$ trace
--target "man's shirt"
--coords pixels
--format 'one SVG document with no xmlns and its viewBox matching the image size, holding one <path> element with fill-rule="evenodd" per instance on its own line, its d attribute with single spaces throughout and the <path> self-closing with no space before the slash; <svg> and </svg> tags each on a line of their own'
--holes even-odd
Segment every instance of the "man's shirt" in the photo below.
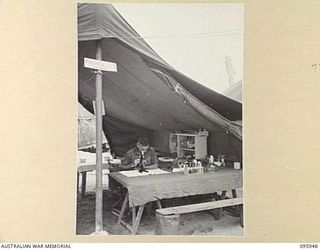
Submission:
<svg viewBox="0 0 320 250">
<path fill-rule="evenodd" d="M 136 147 L 135 147 L 131 149 L 125 154 L 123 161 L 122 159 L 122 165 L 127 165 L 134 162 L 136 159 L 140 159 L 141 155 L 141 154 L 140 150 Z M 155 150 L 153 147 L 149 147 L 147 151 L 144 154 L 144 159 L 146 163 L 146 166 L 155 164 L 158 162 Z"/>
</svg>

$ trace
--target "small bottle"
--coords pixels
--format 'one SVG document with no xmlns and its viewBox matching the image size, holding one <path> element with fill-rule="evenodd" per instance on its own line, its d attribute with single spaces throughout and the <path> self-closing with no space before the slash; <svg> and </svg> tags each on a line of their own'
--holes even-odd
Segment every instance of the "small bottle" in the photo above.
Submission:
<svg viewBox="0 0 320 250">
<path fill-rule="evenodd" d="M 184 164 L 183 166 L 184 170 L 184 175 L 189 175 L 189 169 L 187 165 L 188 164 Z"/>
<path fill-rule="evenodd" d="M 200 174 L 201 174 L 201 162 L 199 161 L 197 161 L 196 164 L 197 173 Z"/>
<path fill-rule="evenodd" d="M 213 155 L 210 155 L 209 159 L 209 163 L 213 163 L 214 162 L 214 158 Z"/>
<path fill-rule="evenodd" d="M 214 158 L 213 155 L 210 155 L 209 160 L 209 167 L 212 167 L 214 162 Z"/>
<path fill-rule="evenodd" d="M 221 159 L 222 167 L 225 167 L 225 156 L 223 155 L 221 155 Z"/>
<path fill-rule="evenodd" d="M 192 166 L 195 167 L 197 167 L 197 160 L 195 158 L 192 162 Z"/>
</svg>

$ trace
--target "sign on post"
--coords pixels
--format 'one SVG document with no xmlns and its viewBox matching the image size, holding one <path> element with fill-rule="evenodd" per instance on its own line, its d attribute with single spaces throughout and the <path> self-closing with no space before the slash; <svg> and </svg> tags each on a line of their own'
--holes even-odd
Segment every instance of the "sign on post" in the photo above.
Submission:
<svg viewBox="0 0 320 250">
<path fill-rule="evenodd" d="M 100 70 L 113 72 L 117 72 L 117 64 L 115 63 L 110 62 L 106 61 L 97 60 L 89 58 L 84 58 L 84 66 L 87 68 L 95 69 Z"/>
</svg>

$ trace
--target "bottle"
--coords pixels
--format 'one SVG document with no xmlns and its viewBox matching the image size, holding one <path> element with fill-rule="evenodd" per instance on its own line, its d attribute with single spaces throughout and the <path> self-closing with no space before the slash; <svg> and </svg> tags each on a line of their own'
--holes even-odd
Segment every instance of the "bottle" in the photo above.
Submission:
<svg viewBox="0 0 320 250">
<path fill-rule="evenodd" d="M 209 160 L 209 166 L 211 167 L 212 166 L 214 162 L 214 158 L 213 155 L 210 155 Z"/>
<path fill-rule="evenodd" d="M 221 159 L 222 167 L 225 167 L 225 155 L 221 155 Z"/>
<path fill-rule="evenodd" d="M 189 169 L 187 165 L 187 164 L 184 163 L 183 165 L 184 169 L 184 175 L 189 175 Z"/>
<path fill-rule="evenodd" d="M 192 166 L 195 167 L 197 167 L 197 160 L 195 158 L 192 162 Z"/>
</svg>

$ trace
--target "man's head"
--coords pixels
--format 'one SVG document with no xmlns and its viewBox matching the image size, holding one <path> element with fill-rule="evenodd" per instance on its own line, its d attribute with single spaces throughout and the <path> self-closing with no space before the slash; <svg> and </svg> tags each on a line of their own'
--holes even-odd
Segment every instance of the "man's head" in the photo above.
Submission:
<svg viewBox="0 0 320 250">
<path fill-rule="evenodd" d="M 137 143 L 137 147 L 138 147 L 140 151 L 146 152 L 149 148 L 149 139 L 147 137 L 143 136 L 139 138 Z"/>
</svg>

